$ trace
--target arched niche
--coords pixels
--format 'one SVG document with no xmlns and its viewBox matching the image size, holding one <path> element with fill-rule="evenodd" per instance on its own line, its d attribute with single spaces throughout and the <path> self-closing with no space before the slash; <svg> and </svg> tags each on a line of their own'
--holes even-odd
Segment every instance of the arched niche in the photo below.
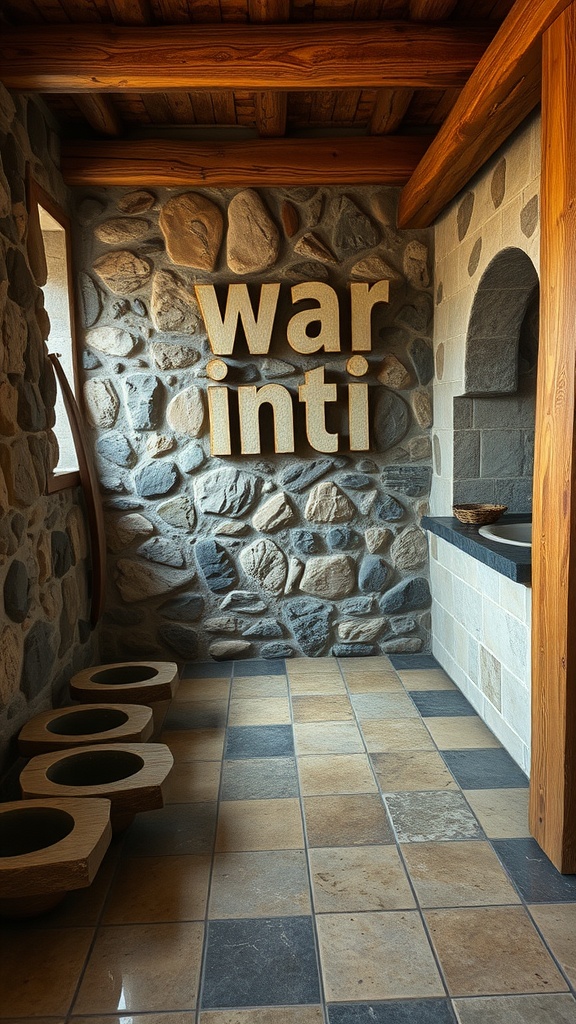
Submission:
<svg viewBox="0 0 576 1024">
<path fill-rule="evenodd" d="M 510 512 L 531 512 L 538 337 L 539 293 L 538 274 L 530 258 L 521 249 L 507 248 L 495 256 L 480 280 L 469 319 L 466 340 L 464 394 L 454 399 L 454 502 L 496 501 L 507 505 Z"/>
</svg>

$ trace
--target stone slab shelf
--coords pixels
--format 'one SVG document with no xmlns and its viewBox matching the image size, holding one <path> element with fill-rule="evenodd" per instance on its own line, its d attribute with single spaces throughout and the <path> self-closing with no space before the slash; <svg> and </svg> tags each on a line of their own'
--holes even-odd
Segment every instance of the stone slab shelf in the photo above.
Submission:
<svg viewBox="0 0 576 1024">
<path fill-rule="evenodd" d="M 424 516 L 421 523 L 422 528 L 452 544 L 462 551 L 510 579 L 521 584 L 531 585 L 531 548 L 522 548 L 491 541 L 480 535 L 478 526 L 461 524 L 455 517 L 440 517 Z M 528 514 L 515 514 L 502 517 L 500 523 L 511 523 L 528 522 L 532 517 Z"/>
</svg>

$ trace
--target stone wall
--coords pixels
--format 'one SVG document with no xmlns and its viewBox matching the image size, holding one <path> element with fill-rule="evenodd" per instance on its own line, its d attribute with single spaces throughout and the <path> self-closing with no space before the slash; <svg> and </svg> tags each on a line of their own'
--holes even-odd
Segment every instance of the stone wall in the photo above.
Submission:
<svg viewBox="0 0 576 1024">
<path fill-rule="evenodd" d="M 48 495 L 48 478 L 57 459 L 57 444 L 53 431 L 56 384 L 44 341 L 49 327 L 44 310 L 42 293 L 34 278 L 28 260 L 25 167 L 28 163 L 37 182 L 65 208 L 67 197 L 58 169 L 58 139 L 42 105 L 24 96 L 12 97 L 0 86 L 0 321 L 1 325 L 0 378 L 0 770 L 12 755 L 11 740 L 28 717 L 66 699 L 65 684 L 73 673 L 93 661 L 94 644 L 89 625 L 87 539 L 79 489 L 73 488 Z"/>
<path fill-rule="evenodd" d="M 107 658 L 153 655 L 187 659 L 375 654 L 429 649 L 428 545 L 418 522 L 427 508 L 431 470 L 432 308 L 428 232 L 396 232 L 396 189 L 295 189 L 287 190 L 78 190 L 78 287 L 83 301 L 84 400 L 93 435 L 107 521 L 110 565 L 104 645 Z M 257 310 L 261 283 L 281 283 L 270 351 L 251 355 L 240 329 L 234 349 L 213 371 L 206 327 L 195 298 L 194 284 L 214 284 L 222 312 L 228 284 L 249 282 L 252 303 Z M 357 380 L 346 369 L 351 352 L 350 282 L 375 282 L 390 279 L 390 302 L 377 305 L 372 312 L 372 352 L 366 352 L 371 434 L 369 450 L 349 452 L 348 386 Z M 236 389 L 273 383 L 288 389 L 294 418 L 295 452 L 275 453 L 270 418 L 262 414 L 262 453 L 240 455 Z M 312 281 L 331 285 L 340 307 L 326 336 L 329 347 L 340 328 L 340 351 L 298 352 L 287 343 L 287 324 L 293 314 L 290 286 Z M 338 451 L 316 451 L 308 444 L 299 388 L 306 372 L 325 365 L 326 383 L 335 385 L 336 401 L 327 401 L 326 429 L 339 435 Z M 230 390 L 231 456 L 211 457 L 206 393 L 211 372 L 224 373 Z"/>
</svg>

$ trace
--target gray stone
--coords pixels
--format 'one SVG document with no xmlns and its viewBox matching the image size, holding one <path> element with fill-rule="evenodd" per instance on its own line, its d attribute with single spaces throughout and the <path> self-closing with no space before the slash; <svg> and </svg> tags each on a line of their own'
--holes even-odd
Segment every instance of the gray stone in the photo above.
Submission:
<svg viewBox="0 0 576 1024">
<path fill-rule="evenodd" d="M 127 214 L 138 214 L 149 211 L 154 204 L 155 198 L 153 194 L 145 190 L 137 190 L 120 196 L 117 202 L 117 207 L 119 211 Z"/>
<path fill-rule="evenodd" d="M 151 351 L 153 359 L 157 367 L 162 370 L 179 369 L 189 367 L 198 361 L 200 354 L 198 350 L 186 344 L 174 344 L 162 342 L 156 342 L 151 347 Z"/>
<path fill-rule="evenodd" d="M 149 561 L 158 563 L 177 568 L 183 568 L 185 565 L 185 560 L 183 552 L 180 546 L 175 542 L 173 538 L 153 537 L 138 548 L 137 553 Z"/>
<path fill-rule="evenodd" d="M 340 640 L 347 642 L 370 642 L 376 638 L 381 631 L 386 621 L 383 617 L 361 619 L 359 620 L 347 620 L 341 621 L 338 625 L 338 635 Z"/>
<path fill-rule="evenodd" d="M 273 380 L 280 378 L 284 378 L 294 374 L 297 371 L 294 365 L 283 360 L 267 358 L 261 361 L 260 366 L 260 371 L 264 379 Z"/>
<path fill-rule="evenodd" d="M 412 240 L 406 245 L 403 258 L 403 266 L 404 274 L 409 283 L 416 288 L 427 288 L 430 284 L 430 276 L 428 266 L 428 247 L 424 244 L 416 240 Z"/>
<path fill-rule="evenodd" d="M 431 479 L 431 469 L 427 466 L 398 465 L 385 467 L 382 472 L 382 480 L 385 487 L 405 494 L 410 497 L 415 497 L 429 494 Z"/>
<path fill-rule="evenodd" d="M 371 219 L 347 196 L 342 196 L 337 207 L 337 221 L 334 236 L 334 243 L 336 248 L 341 254 L 345 258 L 369 248 L 373 248 L 380 243 L 380 232 Z"/>
<path fill-rule="evenodd" d="M 338 261 L 330 249 L 318 236 L 313 233 L 309 233 L 300 237 L 294 246 L 294 251 L 306 259 L 317 260 L 332 265 L 336 265 Z"/>
<path fill-rule="evenodd" d="M 414 304 L 403 306 L 396 316 L 396 322 L 403 327 L 406 327 L 415 333 L 420 333 L 428 335 L 432 317 L 432 301 L 427 294 L 420 297 Z"/>
<path fill-rule="evenodd" d="M 538 224 L 539 216 L 539 197 L 536 193 L 522 209 L 520 215 L 520 224 L 522 232 L 526 237 L 530 238 L 533 234 Z"/>
<path fill-rule="evenodd" d="M 390 495 L 385 495 L 378 504 L 375 511 L 376 518 L 381 522 L 396 522 L 401 520 L 405 514 L 405 510 L 401 503 Z"/>
<path fill-rule="evenodd" d="M 301 464 L 294 464 L 290 466 L 281 473 L 279 482 L 281 486 L 297 493 L 302 493 L 308 489 L 308 487 L 331 470 L 334 466 L 334 460 L 327 458 L 322 458 Z"/>
<path fill-rule="evenodd" d="M 162 643 L 166 645 L 177 654 L 179 658 L 188 661 L 192 661 L 198 658 L 198 637 L 195 630 L 187 626 L 179 624 L 170 624 L 159 627 L 158 636 Z"/>
<path fill-rule="evenodd" d="M 80 621 L 79 594 L 76 579 L 70 574 L 62 580 L 62 608 L 59 620 L 59 628 L 58 632 L 59 638 L 58 657 L 63 658 L 73 645 L 76 625 Z"/>
<path fill-rule="evenodd" d="M 164 237 L 168 254 L 173 263 L 210 272 L 215 270 L 223 232 L 223 217 L 218 206 L 205 196 L 196 192 L 187 192 L 169 199 L 162 207 L 159 217 L 159 225 Z"/>
<path fill-rule="evenodd" d="M 279 638 L 283 636 L 283 631 L 277 620 L 269 618 L 262 619 L 255 623 L 247 629 L 242 630 L 245 637 L 266 638 Z"/>
<path fill-rule="evenodd" d="M 213 539 L 198 540 L 194 549 L 197 561 L 208 587 L 215 593 L 220 593 L 230 589 L 237 581 L 237 576 L 235 568 L 226 550 Z"/>
<path fill-rule="evenodd" d="M 153 597 L 160 596 L 188 585 L 195 578 L 195 573 L 190 570 L 185 571 L 166 568 L 154 563 L 145 563 L 138 559 L 118 559 L 116 566 L 116 582 L 124 603 L 133 603 Z"/>
<path fill-rule="evenodd" d="M 205 603 L 204 598 L 198 594 L 186 594 L 169 600 L 161 604 L 158 610 L 162 618 L 178 621 L 196 621 L 200 618 L 204 611 Z"/>
<path fill-rule="evenodd" d="M 279 529 L 287 525 L 290 521 L 294 519 L 294 510 L 286 498 L 286 495 L 281 491 L 274 494 L 262 505 L 257 510 L 252 519 L 252 524 L 255 529 L 262 532 L 271 532 Z"/>
<path fill-rule="evenodd" d="M 421 638 L 417 637 L 400 637 L 396 639 L 384 641 L 381 646 L 382 653 L 388 654 L 411 653 L 416 653 L 422 650 L 423 646 L 423 642 Z"/>
<path fill-rule="evenodd" d="M 351 593 L 355 585 L 355 571 L 354 562 L 348 556 L 341 554 L 324 556 L 313 556 L 306 563 L 300 587 L 303 592 L 314 596 L 335 599 L 344 597 Z"/>
<path fill-rule="evenodd" d="M 125 378 L 126 399 L 126 405 L 134 430 L 149 430 L 154 429 L 159 425 L 163 395 L 163 385 L 155 375 L 142 373 L 130 375 Z"/>
<path fill-rule="evenodd" d="M 482 434 L 481 449 L 480 476 L 488 478 L 519 477 L 523 476 L 524 452 L 524 433 L 519 430 L 483 429 Z"/>
<path fill-rule="evenodd" d="M 250 642 L 239 640 L 225 640 L 215 642 L 209 646 L 208 651 L 209 655 L 216 660 L 228 660 L 233 659 L 248 653 L 252 646 Z"/>
<path fill-rule="evenodd" d="M 103 243 L 111 245 L 128 244 L 141 239 L 150 231 L 150 225 L 148 221 L 140 218 L 122 217 L 108 219 L 95 227 L 96 238 Z"/>
<path fill-rule="evenodd" d="M 106 326 L 101 326 L 88 331 L 86 337 L 86 343 L 91 348 L 109 355 L 123 357 L 127 357 L 133 352 L 136 342 L 130 333 L 122 328 Z"/>
<path fill-rule="evenodd" d="M 191 443 L 181 450 L 178 455 L 179 465 L 182 472 L 189 473 L 193 473 L 205 463 L 206 459 L 206 455 L 203 449 L 200 445 Z"/>
<path fill-rule="evenodd" d="M 472 216 L 475 202 L 475 196 L 473 192 L 469 191 L 465 195 L 458 207 L 457 214 L 457 226 L 458 238 L 461 243 L 467 233 Z"/>
<path fill-rule="evenodd" d="M 118 606 L 105 613 L 103 617 L 103 621 L 110 625 L 129 626 L 139 625 L 144 619 L 144 614 L 142 610 L 133 608 Z"/>
<path fill-rule="evenodd" d="M 376 282 L 382 280 L 388 280 L 392 283 L 397 283 L 403 281 L 403 276 L 387 261 L 377 254 L 373 254 L 358 261 L 351 269 L 350 273 L 351 277 L 364 282 Z"/>
<path fill-rule="evenodd" d="M 93 370 L 98 368 L 102 365 L 101 362 L 95 354 L 89 351 L 85 350 L 82 353 L 82 366 L 84 370 Z"/>
<path fill-rule="evenodd" d="M 360 565 L 358 577 L 358 584 L 361 591 L 365 592 L 381 592 L 384 588 L 391 572 L 390 568 L 383 559 L 377 556 L 368 554 L 364 557 Z"/>
<path fill-rule="evenodd" d="M 283 591 L 287 574 L 287 566 L 284 554 L 274 542 L 268 539 L 259 539 L 240 552 L 240 559 L 244 572 L 250 577 L 256 581 L 259 586 L 273 594 L 278 595 Z"/>
<path fill-rule="evenodd" d="M 46 411 L 38 385 L 28 381 L 20 381 L 18 387 L 18 425 L 25 431 L 38 432 L 46 427 Z M 9 413 L 9 409 L 4 404 L 4 414 Z"/>
<path fill-rule="evenodd" d="M 46 622 L 40 620 L 33 623 L 24 640 L 23 665 L 20 685 L 20 689 L 29 702 L 40 694 L 48 685 L 51 678 L 56 655 L 56 634 L 53 626 Z"/>
<path fill-rule="evenodd" d="M 108 544 L 112 551 L 119 551 L 127 547 L 135 541 L 143 537 L 148 537 L 154 532 L 154 528 L 151 522 L 139 513 L 135 512 L 120 517 L 112 526 L 108 524 L 107 534 Z"/>
<path fill-rule="evenodd" d="M 176 433 L 193 437 L 199 437 L 203 431 L 204 419 L 204 399 L 202 391 L 199 387 L 191 386 L 180 392 L 168 405 L 166 416 L 168 424 Z"/>
<path fill-rule="evenodd" d="M 445 346 L 443 341 L 438 346 L 435 359 L 436 365 L 436 376 L 440 382 L 443 378 L 444 371 L 445 351 Z"/>
<path fill-rule="evenodd" d="M 482 250 L 482 239 L 480 236 L 475 242 L 471 251 L 468 262 L 468 274 L 471 278 L 478 268 L 479 263 Z"/>
<path fill-rule="evenodd" d="M 506 168 L 507 170 L 506 158 L 502 158 L 498 163 L 495 168 L 492 175 L 490 189 L 491 187 L 491 196 L 495 210 L 500 206 L 505 196 L 506 184 Z"/>
<path fill-rule="evenodd" d="M 93 220 L 99 217 L 104 212 L 104 203 L 95 197 L 90 196 L 82 200 L 78 207 L 78 221 L 84 226 L 88 225 Z"/>
<path fill-rule="evenodd" d="M 114 469 L 109 465 L 100 465 L 99 482 L 100 489 L 103 493 L 107 494 L 111 493 L 120 494 L 126 493 L 125 478 L 119 469 Z"/>
<path fill-rule="evenodd" d="M 300 554 L 305 556 L 319 551 L 320 547 L 319 540 L 316 534 L 308 530 L 302 529 L 296 529 L 291 531 L 291 538 L 294 550 Z"/>
<path fill-rule="evenodd" d="M 152 271 L 152 266 L 149 261 L 138 256 L 128 250 L 118 250 L 101 257 L 94 262 L 93 268 L 97 275 L 112 292 L 119 295 L 129 294 L 143 288 L 149 281 Z"/>
<path fill-rule="evenodd" d="M 267 611 L 267 607 L 257 592 L 237 590 L 229 593 L 222 601 L 220 605 L 221 609 L 232 608 L 235 612 L 255 615 Z"/>
<path fill-rule="evenodd" d="M 365 474 L 376 473 L 378 470 L 378 466 L 373 460 L 365 458 L 358 461 L 357 466 L 358 471 Z"/>
<path fill-rule="evenodd" d="M 395 538 L 391 548 L 391 556 L 396 568 L 403 571 L 414 569 L 424 564 L 427 560 L 428 551 L 426 537 L 423 531 L 416 527 L 412 527 L 405 530 Z"/>
<path fill-rule="evenodd" d="M 228 211 L 227 260 L 230 270 L 237 274 L 259 273 L 272 266 L 278 258 L 280 238 L 278 230 L 258 193 L 253 189 L 246 189 L 235 195 L 229 203 Z"/>
<path fill-rule="evenodd" d="M 6 264 L 8 280 L 8 297 L 25 309 L 34 308 L 37 292 L 37 286 L 31 274 L 23 252 L 19 249 L 10 247 L 6 254 Z"/>
<path fill-rule="evenodd" d="M 144 303 L 138 298 L 133 300 L 132 306 L 133 310 L 137 315 L 142 316 L 147 316 L 147 309 Z"/>
<path fill-rule="evenodd" d="M 344 658 L 349 657 L 364 657 L 375 656 L 379 654 L 379 650 L 377 645 L 360 643 L 338 643 L 333 645 L 331 652 L 334 657 Z"/>
<path fill-rule="evenodd" d="M 23 623 L 28 613 L 30 602 L 28 572 L 24 563 L 15 559 L 10 566 L 4 584 L 4 608 L 7 616 L 14 622 Z"/>
<path fill-rule="evenodd" d="M 401 582 L 380 598 L 379 603 L 380 610 L 384 614 L 391 614 L 399 612 L 406 612 L 418 609 L 429 607 L 431 599 L 428 581 L 423 577 L 416 577 Z"/>
<path fill-rule="evenodd" d="M 131 307 L 128 299 L 123 299 L 112 302 L 112 308 L 113 318 L 116 320 L 121 319 L 129 314 Z"/>
<path fill-rule="evenodd" d="M 422 386 L 428 384 L 434 375 L 434 359 L 431 345 L 425 339 L 417 337 L 411 340 L 408 344 L 407 348 L 419 382 Z"/>
<path fill-rule="evenodd" d="M 80 294 L 82 314 L 84 326 L 88 328 L 93 326 L 99 318 L 102 311 L 102 298 L 100 290 L 90 276 L 86 272 L 79 275 Z"/>
<path fill-rule="evenodd" d="M 357 472 L 342 474 L 338 479 L 338 483 L 340 486 L 348 488 L 352 490 L 361 490 L 371 486 L 373 482 L 370 477 L 362 473 Z"/>
<path fill-rule="evenodd" d="M 57 530 L 52 532 L 51 540 L 52 570 L 55 577 L 60 578 L 64 576 L 74 563 L 74 555 L 68 534 L 66 532 Z"/>
<path fill-rule="evenodd" d="M 359 541 L 358 534 L 347 526 L 341 525 L 330 529 L 326 535 L 326 539 L 328 546 L 331 550 L 343 550 L 356 547 Z"/>
<path fill-rule="evenodd" d="M 196 483 L 195 487 L 196 499 L 200 508 L 204 513 L 208 513 L 235 518 L 241 517 L 253 507 L 258 496 L 260 485 L 259 478 L 233 468 L 224 468 L 212 471 L 201 477 Z"/>
<path fill-rule="evenodd" d="M 212 633 L 227 633 L 231 634 L 237 632 L 237 620 L 232 616 L 216 616 L 216 617 L 204 619 L 202 627 L 205 632 Z"/>
<path fill-rule="evenodd" d="M 327 267 L 321 263 L 317 263 L 310 261 L 299 263 L 292 266 L 287 269 L 287 274 L 291 281 L 307 281 L 314 280 L 327 281 L 329 277 L 329 272 Z"/>
<path fill-rule="evenodd" d="M 97 441 L 96 448 L 99 455 L 118 466 L 130 468 L 136 463 L 137 457 L 126 435 L 120 432 L 110 432 L 102 435 Z"/>
<path fill-rule="evenodd" d="M 395 616 L 390 621 L 390 625 L 393 633 L 398 635 L 412 632 L 417 629 L 418 623 L 414 618 L 407 616 Z"/>
<path fill-rule="evenodd" d="M 406 402 L 398 395 L 388 389 L 382 388 L 377 398 L 374 415 L 373 430 L 374 443 L 377 451 L 384 452 L 399 442 L 407 433 L 410 423 L 410 413 Z"/>
<path fill-rule="evenodd" d="M 263 658 L 272 660 L 289 658 L 294 656 L 294 650 L 288 643 L 273 642 L 263 645 L 260 653 Z"/>
<path fill-rule="evenodd" d="M 162 496 L 169 493 L 175 486 L 178 480 L 178 471 L 175 463 L 166 461 L 158 462 L 146 463 L 134 472 L 134 482 L 136 493 L 141 497 L 150 498 Z"/>
<path fill-rule="evenodd" d="M 150 311 L 154 325 L 158 331 L 175 332 L 193 335 L 197 338 L 205 338 L 204 327 L 196 301 L 191 290 L 184 286 L 180 278 L 170 271 L 158 270 L 153 276 Z"/>
<path fill-rule="evenodd" d="M 453 479 L 466 479 L 480 476 L 480 444 L 481 432 L 477 430 L 455 430 L 454 436 Z M 489 473 L 485 475 L 491 476 L 495 474 Z"/>
<path fill-rule="evenodd" d="M 358 596 L 350 598 L 342 602 L 340 606 L 340 610 L 341 614 L 346 616 L 361 615 L 368 615 L 372 611 L 373 605 L 373 597 L 371 596 Z"/>
<path fill-rule="evenodd" d="M 315 485 L 309 495 L 304 514 L 306 519 L 312 522 L 324 523 L 333 522 L 346 522 L 352 520 L 356 510 L 347 496 L 333 483 L 328 480 Z"/>
<path fill-rule="evenodd" d="M 116 420 L 120 405 L 119 399 L 115 388 L 111 380 L 103 378 L 92 378 L 84 383 L 83 390 L 85 404 L 89 419 L 93 426 L 100 427 L 104 429 L 112 427 Z"/>
<path fill-rule="evenodd" d="M 286 624 L 294 635 L 303 653 L 310 657 L 320 656 L 324 651 L 328 642 L 330 633 L 330 624 L 331 606 L 321 601 L 311 598 L 297 597 L 285 603 L 283 613 Z"/>
<path fill-rule="evenodd" d="M 435 434 L 433 438 L 434 466 L 435 472 L 437 476 L 440 476 L 442 471 L 442 466 L 441 447 L 438 435 Z"/>
</svg>

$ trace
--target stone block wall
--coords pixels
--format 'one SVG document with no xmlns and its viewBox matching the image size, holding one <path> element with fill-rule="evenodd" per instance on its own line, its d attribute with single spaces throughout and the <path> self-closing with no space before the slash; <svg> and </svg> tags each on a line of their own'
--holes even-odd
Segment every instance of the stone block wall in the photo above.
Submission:
<svg viewBox="0 0 576 1024">
<path fill-rule="evenodd" d="M 428 544 L 419 524 L 428 504 L 431 470 L 432 309 L 429 232 L 396 232 L 397 189 L 294 188 L 285 190 L 79 189 L 76 197 L 78 289 L 82 298 L 84 397 L 102 489 L 111 552 L 103 651 L 107 658 L 153 655 L 183 659 L 352 655 L 429 650 Z M 222 316 L 229 284 L 247 283 L 256 310 L 262 283 L 280 283 L 280 295 L 269 352 L 251 354 L 239 329 L 233 350 L 217 364 L 230 393 L 232 455 L 211 457 L 207 393 L 212 353 L 194 290 L 196 284 L 214 284 Z M 390 302 L 375 306 L 372 315 L 372 350 L 365 352 L 370 410 L 370 450 L 349 452 L 348 386 L 357 379 L 346 370 L 351 353 L 350 282 L 390 281 Z M 270 419 L 263 413 L 261 454 L 240 455 L 236 389 L 274 383 L 288 390 L 293 411 L 295 452 L 275 453 Z M 330 351 L 299 353 L 287 342 L 287 325 L 294 312 L 290 287 L 312 281 L 331 286 L 339 307 L 325 336 Z M 336 385 L 336 400 L 326 403 L 326 429 L 340 438 L 337 451 L 314 450 L 307 441 L 304 409 L 298 391 L 306 372 L 325 366 L 326 383 Z"/>
<path fill-rule="evenodd" d="M 95 646 L 89 625 L 88 564 L 87 535 L 79 488 L 48 494 L 48 477 L 57 459 L 57 444 L 53 431 L 56 388 L 52 367 L 46 357 L 47 320 L 40 291 L 28 262 L 25 169 L 28 163 L 37 182 L 66 209 L 67 195 L 58 170 L 58 138 L 43 105 L 25 96 L 12 96 L 0 87 L 0 510 L 0 771 L 13 753 L 10 742 L 23 723 L 34 714 L 66 699 L 66 683 L 72 674 L 93 661 Z"/>
</svg>

